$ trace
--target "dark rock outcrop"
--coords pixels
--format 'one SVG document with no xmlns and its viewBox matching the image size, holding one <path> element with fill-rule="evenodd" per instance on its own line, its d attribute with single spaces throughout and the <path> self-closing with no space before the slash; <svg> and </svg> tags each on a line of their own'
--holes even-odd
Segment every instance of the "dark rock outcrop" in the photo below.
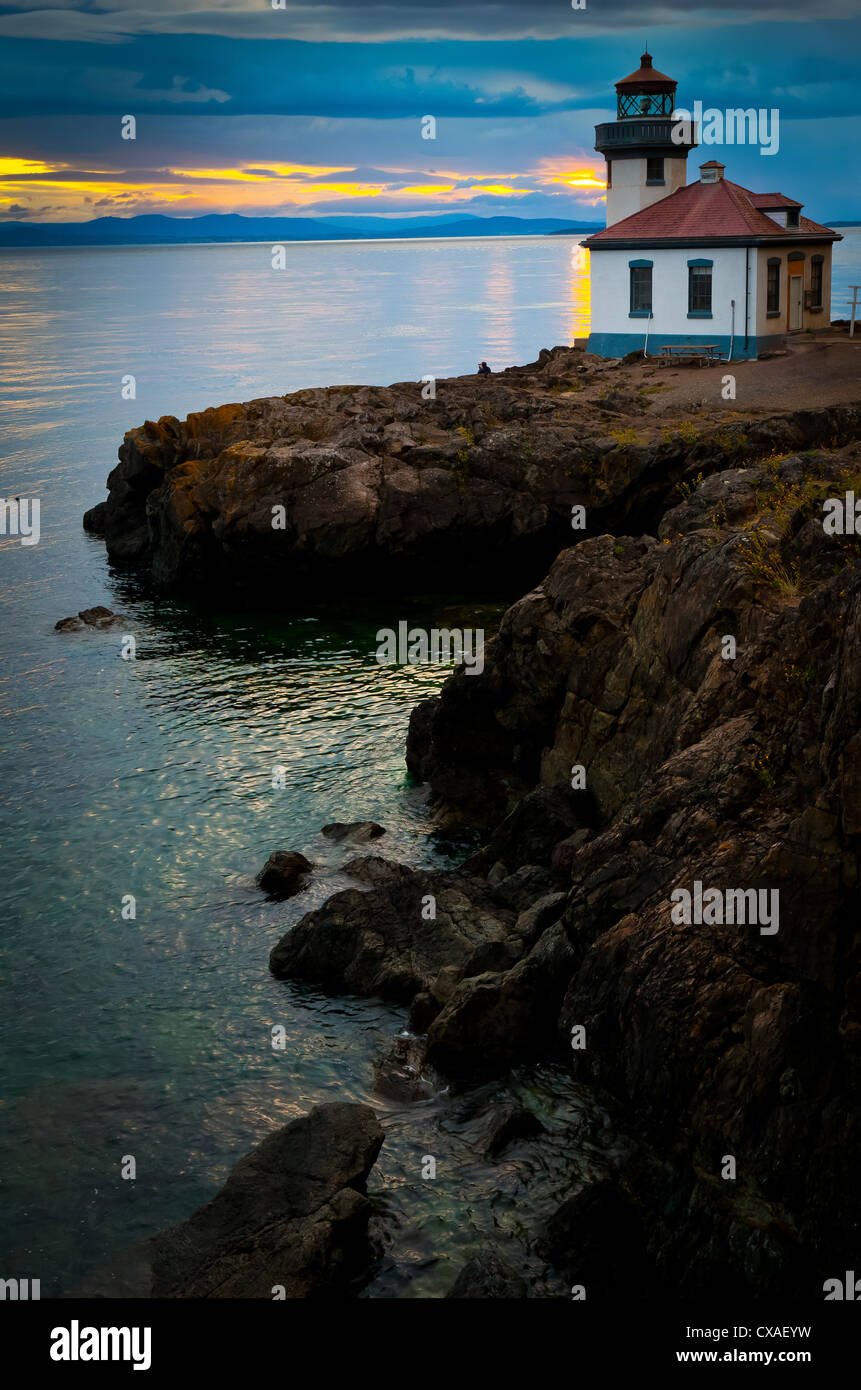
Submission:
<svg viewBox="0 0 861 1390">
<path fill-rule="evenodd" d="M 441 972 L 454 968 L 464 975 L 506 968 L 517 960 L 523 947 L 516 931 L 517 917 L 512 910 L 498 905 L 483 880 L 441 873 L 413 872 L 407 878 L 391 879 L 368 891 L 349 889 L 334 895 L 322 908 L 307 915 L 280 940 L 270 954 L 270 968 L 277 977 L 310 979 L 333 990 L 409 1001 L 420 990 L 432 991 Z"/>
<path fill-rule="evenodd" d="M 275 851 L 269 858 L 257 878 L 258 886 L 274 898 L 285 899 L 295 895 L 306 885 L 307 878 L 313 869 L 313 864 L 300 853 L 287 851 Z"/>
<path fill-rule="evenodd" d="M 106 502 L 100 502 L 85 512 L 83 519 L 83 528 L 92 534 L 103 537 L 105 533 L 105 524 Z"/>
<path fill-rule="evenodd" d="M 593 803 L 594 826 L 558 842 L 550 862 L 570 883 L 565 911 L 531 953 L 562 932 L 570 956 L 538 991 L 549 1011 L 556 1011 L 560 976 L 568 973 L 556 1027 L 559 1048 L 566 1049 L 575 1028 L 585 1029 L 585 1045 L 569 1053 L 578 1076 L 617 1094 L 651 1139 L 676 1153 L 690 1181 L 678 1221 L 662 1225 L 661 1246 L 675 1278 L 692 1278 L 697 1239 L 750 1291 L 817 1292 L 821 1259 L 849 1260 L 861 1216 L 852 1170 L 861 1150 L 858 889 L 858 734 L 861 656 L 861 562 L 854 537 L 827 536 L 822 529 L 822 500 L 853 487 L 861 452 L 853 446 L 838 453 L 800 456 L 708 479 L 665 517 L 657 539 L 595 538 L 561 555 L 543 584 L 508 612 L 480 677 L 448 680 L 430 727 L 424 765 L 440 797 L 470 795 L 458 768 L 478 748 L 490 783 L 502 789 L 564 786 L 574 765 L 584 767 Z M 499 1038 L 498 1065 L 507 1060 L 501 1018 L 519 1030 L 532 1027 L 527 958 L 503 975 L 466 980 L 429 1027 L 428 1056 L 444 1074 L 478 1048 L 483 1063 Z M 779 931 L 764 935 L 756 924 L 672 922 L 670 894 L 697 882 L 720 888 L 779 892 Z M 724 1155 L 735 1156 L 739 1177 L 721 1180 Z"/>
<path fill-rule="evenodd" d="M 546 930 L 532 950 L 509 970 L 473 975 L 463 979 L 429 1027 L 427 1041 L 427 1060 L 442 1074 L 462 1083 L 503 1073 L 510 1065 L 553 1051 L 556 1021 L 576 958 L 564 931 L 558 926 Z"/>
<path fill-rule="evenodd" d="M 340 892 L 287 933 L 269 957 L 274 975 L 408 1004 L 412 1033 L 377 1064 L 377 1085 L 399 1103 L 421 1098 L 430 1073 L 460 1090 L 530 1059 L 560 1060 L 616 1101 L 636 1135 L 637 1155 L 624 1172 L 576 1186 L 545 1226 L 541 1251 L 564 1276 L 612 1299 L 622 1263 L 625 1282 L 694 1295 L 729 1287 L 738 1297 L 821 1297 L 823 1277 L 857 1265 L 861 1196 L 856 1176 L 861 1149 L 861 732 L 861 565 L 857 537 L 824 534 L 821 502 L 861 487 L 860 409 L 853 404 L 727 419 L 675 420 L 653 409 L 646 368 L 560 348 L 487 381 L 448 380 L 427 403 L 416 384 L 303 392 L 144 425 L 126 435 L 107 501 L 88 513 L 88 528 L 104 532 L 111 561 L 143 565 L 161 585 L 250 584 L 386 585 L 439 570 L 453 586 L 472 575 L 547 576 L 507 611 L 479 674 L 459 670 L 410 717 L 406 762 L 445 814 L 485 826 L 485 844 L 456 871 L 425 873 L 368 854 L 345 867 L 366 889 Z M 345 1287 L 366 1260 L 364 1179 L 379 1147 L 377 1122 L 361 1107 L 321 1107 L 361 1113 L 334 1121 L 335 1172 L 325 1166 L 326 1122 L 299 1137 L 312 1156 L 313 1192 L 290 1139 L 286 1202 L 266 1160 L 175 1232 L 161 1238 L 158 1291 L 269 1296 L 275 1283 L 295 1297 Z M 671 911 L 674 893 L 697 885 L 780 905 L 776 931 L 715 914 L 684 924 Z M 521 1277 L 491 1250 L 464 1269 L 449 1297 L 525 1297 Z M 497 1162 L 510 1142 L 540 1140 L 540 1120 L 518 1105 L 487 1120 L 483 1158 Z M 325 827 L 337 839 L 369 840 L 382 829 L 369 822 Z M 588 530 L 571 533 L 572 505 L 587 507 Z"/>
<path fill-rule="evenodd" d="M 359 881 L 374 885 L 395 881 L 402 881 L 411 877 L 412 870 L 398 862 L 385 859 L 381 856 L 367 855 L 348 860 L 342 867 L 342 872 Z"/>
<path fill-rule="evenodd" d="M 484 873 L 500 862 L 510 873 L 527 865 L 550 866 L 554 850 L 561 841 L 577 836 L 579 842 L 589 838 L 594 818 L 590 795 L 587 790 L 575 792 L 568 787 L 539 785 L 522 797 L 491 834 L 485 846 L 467 861 L 467 868 Z M 435 766 L 432 761 L 428 766 L 429 774 L 434 772 Z"/>
<path fill-rule="evenodd" d="M 384 1134 L 373 1112 L 366 1106 L 339 1103 L 322 1105 L 270 1135 L 235 1166 L 221 1192 L 187 1221 L 152 1239 L 153 1297 L 273 1298 L 281 1287 L 286 1298 L 330 1297 L 347 1294 L 369 1265 L 367 1226 L 371 1209 L 365 1193 L 365 1182 L 382 1145 Z"/>
</svg>

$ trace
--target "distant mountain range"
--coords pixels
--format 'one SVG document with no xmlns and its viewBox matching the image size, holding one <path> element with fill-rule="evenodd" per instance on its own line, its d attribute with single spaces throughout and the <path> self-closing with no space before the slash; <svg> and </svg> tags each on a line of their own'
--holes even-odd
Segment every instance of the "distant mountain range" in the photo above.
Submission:
<svg viewBox="0 0 861 1390">
<path fill-rule="evenodd" d="M 367 216 L 351 218 L 249 217 L 239 214 L 215 214 L 186 219 L 153 214 L 126 218 L 104 217 L 85 222 L 39 223 L 20 221 L 0 221 L 0 247 L 96 246 L 249 241 L 281 242 L 296 241 L 322 241 L 388 237 L 442 237 L 593 232 L 602 228 L 603 222 L 582 223 L 559 219 L 532 219 L 500 216 L 484 218 L 472 215 L 454 214 L 401 219 Z"/>
</svg>

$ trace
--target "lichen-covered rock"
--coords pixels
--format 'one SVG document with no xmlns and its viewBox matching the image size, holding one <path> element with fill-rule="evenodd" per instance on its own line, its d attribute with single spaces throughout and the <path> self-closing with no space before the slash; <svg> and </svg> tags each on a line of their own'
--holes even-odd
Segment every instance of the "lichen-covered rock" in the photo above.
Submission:
<svg viewBox="0 0 861 1390">
<path fill-rule="evenodd" d="M 90 508 L 86 525 L 104 534 L 111 562 L 144 565 L 162 586 L 244 585 L 287 594 L 296 583 L 313 583 L 317 590 L 389 588 L 395 575 L 410 583 L 439 571 L 451 588 L 471 577 L 538 575 L 571 536 L 572 506 L 586 506 L 588 531 L 621 520 L 634 509 L 664 507 L 673 483 L 689 469 L 717 470 L 747 456 L 805 446 L 819 437 L 849 439 L 861 434 L 861 412 L 849 405 L 789 413 L 766 420 L 716 423 L 707 417 L 694 430 L 687 420 L 681 433 L 650 417 L 655 398 L 643 391 L 655 368 L 643 363 L 622 369 L 592 361 L 580 349 L 559 347 L 529 366 L 481 379 L 471 376 L 438 381 L 435 399 L 425 399 L 420 381 L 381 387 L 329 387 L 218 407 L 179 420 L 167 416 L 127 432 L 111 475 L 104 509 Z"/>
</svg>

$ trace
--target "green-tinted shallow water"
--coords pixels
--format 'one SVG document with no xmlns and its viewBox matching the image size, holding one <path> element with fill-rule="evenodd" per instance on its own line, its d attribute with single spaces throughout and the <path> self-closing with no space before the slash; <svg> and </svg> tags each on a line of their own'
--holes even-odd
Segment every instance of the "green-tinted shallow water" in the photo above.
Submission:
<svg viewBox="0 0 861 1390">
<path fill-rule="evenodd" d="M 406 783 L 402 733 L 415 695 L 438 684 L 439 672 L 371 669 L 371 631 L 359 621 L 330 624 L 316 618 L 262 622 L 239 615 L 204 615 L 175 605 L 117 601 L 139 643 L 136 661 L 122 661 L 117 633 L 51 635 L 54 660 L 26 680 L 26 706 L 6 722 L 20 741 L 4 754 L 5 978 L 3 1008 L 6 1064 L 0 1161 L 3 1222 L 16 1269 L 22 1258 L 49 1290 L 111 1243 L 166 1224 L 207 1196 L 232 1160 L 269 1128 L 323 1098 L 365 1096 L 370 1082 L 369 1057 L 400 1022 L 399 1014 L 373 1003 L 333 1001 L 271 979 L 266 953 L 291 921 L 348 881 L 337 869 L 350 852 L 318 835 L 326 820 L 374 817 L 387 825 L 386 851 L 417 863 L 442 856 L 424 838 L 429 825 L 422 792 Z M 253 882 L 271 849 L 300 848 L 320 866 L 310 889 L 289 904 L 270 903 Z M 119 1159 L 130 1152 L 138 1162 L 137 1184 L 117 1183 Z M 269 1029 L 284 1023 L 290 1041 L 285 1054 L 272 1051 Z M 136 920 L 124 920 L 120 908 L 127 893 L 136 897 Z M 285 788 L 272 789 L 274 767 L 285 768 Z"/>
</svg>

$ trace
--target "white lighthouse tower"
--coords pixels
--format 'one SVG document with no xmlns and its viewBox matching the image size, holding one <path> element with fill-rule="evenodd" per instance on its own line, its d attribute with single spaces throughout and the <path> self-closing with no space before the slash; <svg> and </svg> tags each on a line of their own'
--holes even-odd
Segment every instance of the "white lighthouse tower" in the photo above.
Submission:
<svg viewBox="0 0 861 1390">
<path fill-rule="evenodd" d="M 697 144 L 695 137 L 676 144 L 671 131 L 680 124 L 672 120 L 677 82 L 653 68 L 651 55 L 647 52 L 642 55 L 640 68 L 615 84 L 617 96 L 617 120 L 597 125 L 595 149 L 605 157 L 607 174 L 606 219 L 607 227 L 640 211 L 685 186 L 687 179 L 687 155 Z M 676 137 L 685 132 L 677 128 Z"/>
</svg>

